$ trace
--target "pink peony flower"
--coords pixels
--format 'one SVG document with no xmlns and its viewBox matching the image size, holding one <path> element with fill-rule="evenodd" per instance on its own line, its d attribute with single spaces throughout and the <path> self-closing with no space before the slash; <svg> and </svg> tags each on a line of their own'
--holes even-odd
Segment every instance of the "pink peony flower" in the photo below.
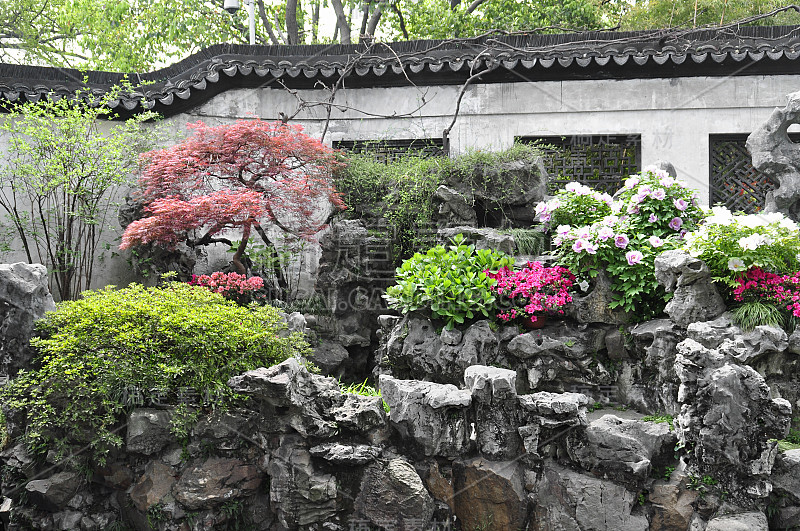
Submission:
<svg viewBox="0 0 800 531">
<path fill-rule="evenodd" d="M 656 248 L 661 247 L 664 243 L 664 241 L 659 237 L 654 235 L 654 236 L 649 237 L 649 242 L 652 246 Z"/>
<path fill-rule="evenodd" d="M 640 262 L 643 258 L 643 254 L 638 251 L 631 251 L 626 254 L 626 258 L 629 265 L 634 265 Z"/>
<path fill-rule="evenodd" d="M 654 223 L 658 221 L 658 217 L 651 213 L 648 219 L 648 220 L 650 223 Z"/>
<path fill-rule="evenodd" d="M 673 201 L 673 206 L 680 211 L 685 211 L 688 206 L 688 204 L 684 199 L 678 198 Z"/>
<path fill-rule="evenodd" d="M 629 241 L 629 238 L 624 234 L 618 234 L 615 238 L 614 240 L 615 246 L 621 249 L 625 249 L 628 245 Z"/>
<path fill-rule="evenodd" d="M 669 222 L 668 226 L 672 229 L 676 231 L 680 231 L 683 221 L 680 217 L 675 217 Z"/>
<path fill-rule="evenodd" d="M 662 188 L 658 188 L 654 190 L 653 190 L 650 195 L 653 199 L 659 200 L 664 200 L 666 196 L 666 191 Z"/>
</svg>

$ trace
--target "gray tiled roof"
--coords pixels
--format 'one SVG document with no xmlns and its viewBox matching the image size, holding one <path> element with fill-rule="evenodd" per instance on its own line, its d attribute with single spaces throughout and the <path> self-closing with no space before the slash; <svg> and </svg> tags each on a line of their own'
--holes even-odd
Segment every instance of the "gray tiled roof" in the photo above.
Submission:
<svg viewBox="0 0 800 531">
<path fill-rule="evenodd" d="M 56 98 L 74 94 L 77 89 L 86 87 L 98 97 L 125 79 L 135 88 L 112 101 L 111 105 L 122 117 L 150 108 L 169 116 L 198 105 L 225 90 L 238 87 L 279 86 L 279 81 L 290 88 L 311 88 L 320 81 L 329 85 L 345 74 L 348 87 L 377 87 L 407 85 L 410 81 L 418 85 L 461 84 L 473 73 L 489 67 L 494 68 L 479 80 L 487 83 L 543 80 L 783 74 L 800 74 L 800 26 L 726 28 L 722 30 L 669 30 L 638 32 L 594 32 L 552 35 L 496 35 L 464 40 L 414 41 L 372 45 L 254 46 L 225 44 L 209 47 L 169 67 L 149 73 L 125 74 L 102 72 L 84 72 L 68 69 L 0 64 L 0 101 L 36 101 L 45 95 Z"/>
</svg>

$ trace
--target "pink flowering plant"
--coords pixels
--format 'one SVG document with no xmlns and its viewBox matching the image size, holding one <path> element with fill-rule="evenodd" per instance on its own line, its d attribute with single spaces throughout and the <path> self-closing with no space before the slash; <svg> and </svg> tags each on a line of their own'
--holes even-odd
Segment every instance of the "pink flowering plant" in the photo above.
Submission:
<svg viewBox="0 0 800 531">
<path fill-rule="evenodd" d="M 632 319 L 647 319 L 660 314 L 670 296 L 657 283 L 654 273 L 654 258 L 662 252 L 679 246 L 685 231 L 693 229 L 703 216 L 694 193 L 686 184 L 675 179 L 661 169 L 646 169 L 638 175 L 630 176 L 610 203 L 608 213 L 581 225 L 563 224 L 553 225 L 552 219 L 567 219 L 558 212 L 564 204 L 540 209 L 550 213 L 550 221 L 545 225 L 553 234 L 553 243 L 559 265 L 567 268 L 577 276 L 578 286 L 587 286 L 602 271 L 606 272 L 615 296 L 612 308 L 619 308 L 629 313 Z M 585 223 L 588 217 L 576 217 Z"/>
<path fill-rule="evenodd" d="M 733 290 L 733 299 L 740 304 L 733 310 L 734 320 L 744 329 L 751 329 L 759 325 L 785 326 L 789 324 L 794 324 L 800 316 L 800 271 L 792 274 L 778 274 L 769 272 L 757 267 L 752 267 L 745 273 L 739 276 L 736 281 L 737 285 Z"/>
<path fill-rule="evenodd" d="M 244 275 L 233 272 L 229 273 L 215 272 L 210 275 L 192 275 L 192 279 L 189 284 L 205 287 L 211 291 L 240 304 L 246 304 L 253 301 L 255 294 L 264 287 L 264 282 L 262 278 L 258 276 L 248 277 Z"/>
<path fill-rule="evenodd" d="M 496 317 L 505 322 L 511 322 L 520 319 L 534 323 L 546 314 L 564 314 L 563 307 L 573 299 L 569 292 L 573 287 L 576 277 L 565 267 L 545 267 L 538 261 L 528 263 L 523 269 L 513 270 L 508 267 L 502 267 L 497 272 L 486 271 L 486 276 L 497 281 L 489 288 L 499 296 L 496 302 L 500 309 Z"/>
</svg>

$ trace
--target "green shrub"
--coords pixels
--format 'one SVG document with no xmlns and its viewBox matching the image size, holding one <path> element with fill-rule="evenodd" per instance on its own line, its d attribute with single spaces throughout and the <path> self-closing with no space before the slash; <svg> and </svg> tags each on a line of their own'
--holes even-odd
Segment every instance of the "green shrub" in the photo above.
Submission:
<svg viewBox="0 0 800 531">
<path fill-rule="evenodd" d="M 60 303 L 57 309 L 38 323 L 39 337 L 31 341 L 40 352 L 35 370 L 22 373 L 2 391 L 2 399 L 10 409 L 24 411 L 27 416 L 26 441 L 32 452 L 41 453 L 53 448 L 60 454 L 68 453 L 70 445 L 88 445 L 97 461 L 102 463 L 109 450 L 122 444 L 122 414 L 145 398 L 165 403 L 176 403 L 187 390 L 205 397 L 206 404 L 225 405 L 237 398 L 226 383 L 231 376 L 306 353 L 307 345 L 299 334 L 280 333 L 286 327 L 276 309 L 269 307 L 243 307 L 201 287 L 174 282 L 158 288 L 146 288 L 135 284 L 120 290 L 110 288 L 84 293 L 81 300 Z"/>
<path fill-rule="evenodd" d="M 489 250 L 476 250 L 474 245 L 465 245 L 463 235 L 457 235 L 447 249 L 440 244 L 423 254 L 417 253 L 397 269 L 397 285 L 390 286 L 384 296 L 389 306 L 404 313 L 422 309 L 429 310 L 433 318 L 445 320 L 447 329 L 481 315 L 487 318 L 494 309 L 495 296 L 489 288 L 495 281 L 485 274 L 485 270 L 495 271 L 506 266 L 513 267 L 513 260 L 503 253 Z"/>
<path fill-rule="evenodd" d="M 412 154 L 389 161 L 376 160 L 370 153 L 342 156 L 346 166 L 335 175 L 335 188 L 341 192 L 350 216 L 365 218 L 383 218 L 393 244 L 392 252 L 396 263 L 413 255 L 416 249 L 424 248 L 432 244 L 428 229 L 433 221 L 437 208 L 432 196 L 440 185 L 456 186 L 478 194 L 490 196 L 501 202 L 523 193 L 528 186 L 516 171 L 502 171 L 501 165 L 506 162 L 535 160 L 541 153 L 540 147 L 528 144 L 514 144 L 510 149 L 500 152 L 472 151 L 451 159 L 447 157 L 428 157 Z"/>
</svg>

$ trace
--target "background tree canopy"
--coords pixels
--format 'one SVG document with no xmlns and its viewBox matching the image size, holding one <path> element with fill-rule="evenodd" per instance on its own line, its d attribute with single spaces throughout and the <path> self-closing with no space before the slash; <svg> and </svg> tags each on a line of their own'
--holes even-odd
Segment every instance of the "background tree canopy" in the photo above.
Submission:
<svg viewBox="0 0 800 531">
<path fill-rule="evenodd" d="M 685 27 L 724 23 L 772 11 L 781 5 L 777 0 L 631 0 L 289 0 L 283 1 L 255 0 L 257 43 L 264 44 L 356 43 L 365 34 L 384 40 L 465 38 L 496 29 L 507 31 L 537 30 L 554 32 L 615 27 L 630 29 Z M 177 61 L 206 46 L 222 42 L 246 43 L 248 20 L 244 0 L 240 11 L 231 16 L 222 9 L 223 0 L 3 0 L 0 4 L 0 61 L 118 71 L 143 72 Z M 792 11 L 757 22 L 763 24 L 799 23 L 800 17 Z"/>
</svg>

